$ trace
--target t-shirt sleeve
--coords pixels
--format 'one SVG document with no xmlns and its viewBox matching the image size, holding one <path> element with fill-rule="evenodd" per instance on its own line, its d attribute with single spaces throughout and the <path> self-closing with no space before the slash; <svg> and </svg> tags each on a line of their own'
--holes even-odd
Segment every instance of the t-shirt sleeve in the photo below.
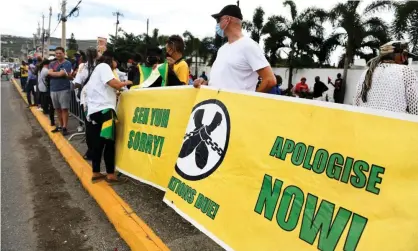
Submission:
<svg viewBox="0 0 418 251">
<path fill-rule="evenodd" d="M 68 61 L 67 61 L 63 64 L 62 68 L 64 68 L 67 73 L 70 74 L 72 71 L 72 66 L 70 62 Z"/>
<path fill-rule="evenodd" d="M 86 75 L 85 77 L 86 70 L 84 69 L 81 70 L 83 71 L 79 71 L 76 75 L 75 80 L 74 78 L 74 83 L 79 84 L 83 84 L 84 80 L 85 82 Z"/>
<path fill-rule="evenodd" d="M 110 66 L 104 63 L 103 63 L 99 65 L 96 74 L 99 74 L 101 82 L 104 84 L 106 84 L 110 81 L 115 78 L 115 77 L 112 70 L 111 70 Z"/>
<path fill-rule="evenodd" d="M 246 58 L 248 63 L 253 71 L 257 71 L 268 66 L 270 66 L 267 60 L 264 55 L 262 50 L 259 46 L 258 44 L 253 41 L 249 40 L 247 48 L 243 50 L 245 58 Z"/>
<path fill-rule="evenodd" d="M 48 70 L 44 68 L 45 69 L 42 69 L 41 73 L 40 76 L 41 74 L 41 79 L 45 79 L 48 75 Z"/>
<path fill-rule="evenodd" d="M 179 66 L 176 72 L 175 72 L 177 77 L 179 80 L 181 82 L 186 85 L 188 84 L 189 74 L 189 69 L 187 63 L 184 62 L 180 67 Z"/>
</svg>

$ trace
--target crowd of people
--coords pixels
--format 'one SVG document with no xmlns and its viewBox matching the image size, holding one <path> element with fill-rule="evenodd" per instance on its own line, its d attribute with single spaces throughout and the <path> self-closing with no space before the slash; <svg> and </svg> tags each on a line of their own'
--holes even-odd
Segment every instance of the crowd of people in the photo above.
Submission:
<svg viewBox="0 0 418 251">
<path fill-rule="evenodd" d="M 51 132 L 67 135 L 67 131 L 71 93 L 71 89 L 75 89 L 81 105 L 85 122 L 87 150 L 84 158 L 92 161 L 93 171 L 92 181 L 105 180 L 110 183 L 121 182 L 115 174 L 115 125 L 117 100 L 121 91 L 130 91 L 141 88 L 173 86 L 193 84 L 197 88 L 204 85 L 225 89 L 264 92 L 279 95 L 297 96 L 303 98 L 309 95 L 316 100 L 326 101 L 327 85 L 321 81 L 320 77 L 315 77 L 315 84 L 311 92 L 304 77 L 296 85 L 284 90 L 279 89 L 283 78 L 274 74 L 259 45 L 249 38 L 242 35 L 242 13 L 237 5 L 228 5 L 212 16 L 216 21 L 216 31 L 219 36 L 226 37 L 228 41 L 220 48 L 208 78 L 204 72 L 197 78 L 191 76 L 188 65 L 183 57 L 185 45 L 183 39 L 177 35 L 170 36 L 165 45 L 165 56 L 159 47 L 148 48 L 145 58 L 135 54 L 127 63 L 127 74 L 118 70 L 118 63 L 111 51 L 106 51 L 101 55 L 94 47 L 76 54 L 76 62 L 72 63 L 65 58 L 65 49 L 57 46 L 55 58 L 30 60 L 21 64 L 21 87 L 27 94 L 29 105 L 35 105 L 50 117 L 51 125 L 56 127 Z M 418 81 L 414 71 L 405 65 L 410 54 L 405 43 L 392 42 L 383 46 L 379 57 L 373 59 L 369 68 L 360 79 L 354 105 L 400 112 L 418 114 Z M 344 95 L 344 82 L 339 73 L 334 82 L 328 78 L 328 84 L 334 86 L 334 99 L 336 103 L 343 103 Z M 100 172 L 100 164 L 103 155 L 106 168 L 106 175 Z M 55 126 L 54 111 L 58 116 L 58 124 Z M 34 96 L 34 104 L 30 96 Z"/>
</svg>

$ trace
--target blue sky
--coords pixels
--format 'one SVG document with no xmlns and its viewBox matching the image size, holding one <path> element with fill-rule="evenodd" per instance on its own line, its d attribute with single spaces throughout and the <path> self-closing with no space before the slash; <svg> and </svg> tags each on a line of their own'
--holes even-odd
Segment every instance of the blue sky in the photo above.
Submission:
<svg viewBox="0 0 418 251">
<path fill-rule="evenodd" d="M 236 0 L 213 0 L 207 1 L 195 0 L 94 0 L 82 0 L 79 16 L 70 18 L 67 23 L 67 39 L 72 32 L 77 39 L 94 39 L 99 36 L 104 37 L 115 33 L 115 18 L 111 13 L 120 10 L 125 16 L 120 18 L 120 27 L 126 31 L 140 34 L 146 32 L 146 19 L 150 18 L 150 32 L 155 28 L 159 29 L 162 35 L 181 34 L 187 30 L 198 37 L 213 36 L 215 32 L 215 22 L 210 15 L 219 12 L 226 4 L 235 4 Z M 39 0 L 35 1 L 19 0 L 12 0 L 7 3 L 8 9 L 18 11 L 2 12 L 2 21 L 0 25 L 0 33 L 23 36 L 30 36 L 35 32 L 43 12 L 47 17 L 49 5 L 53 10 L 51 29 L 54 30 L 57 24 L 57 15 L 60 9 L 59 0 Z M 259 6 L 263 7 L 266 13 L 266 17 L 277 14 L 289 17 L 289 9 L 284 7 L 281 0 L 240 0 L 240 5 L 245 19 L 251 19 L 255 8 Z M 340 1 L 338 0 L 294 0 L 299 11 L 312 6 L 329 10 Z M 343 50 L 339 49 L 332 55 L 332 62 L 336 61 Z M 77 4 L 78 0 L 68 0 L 67 8 L 68 10 Z M 332 25 L 326 22 L 325 27 L 328 34 L 333 32 Z M 61 36 L 61 28 L 59 25 L 53 36 L 57 37 Z M 360 5 L 364 8 L 372 0 L 366 0 Z M 387 15 L 384 19 L 390 23 L 392 16 Z M 45 25 L 49 24 L 46 18 Z M 19 22 L 13 21 L 19 18 Z"/>
</svg>

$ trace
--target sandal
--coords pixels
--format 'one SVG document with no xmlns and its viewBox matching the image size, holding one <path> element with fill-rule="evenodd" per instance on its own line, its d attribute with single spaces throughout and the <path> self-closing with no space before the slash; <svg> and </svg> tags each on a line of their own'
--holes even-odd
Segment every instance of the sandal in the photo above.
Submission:
<svg viewBox="0 0 418 251">
<path fill-rule="evenodd" d="M 106 182 L 110 185 L 116 185 L 121 184 L 126 182 L 128 180 L 120 178 L 115 180 L 116 179 L 108 179 L 106 176 L 105 178 Z"/>
<path fill-rule="evenodd" d="M 93 176 L 91 179 L 92 182 L 98 181 L 104 179 L 106 179 L 106 175 L 102 174 L 98 176 Z"/>
</svg>

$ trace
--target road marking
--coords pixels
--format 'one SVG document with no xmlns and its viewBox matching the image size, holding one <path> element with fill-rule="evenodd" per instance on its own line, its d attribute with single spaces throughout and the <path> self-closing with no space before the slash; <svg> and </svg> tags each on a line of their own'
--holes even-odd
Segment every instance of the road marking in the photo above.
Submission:
<svg viewBox="0 0 418 251">
<path fill-rule="evenodd" d="M 96 201 L 105 213 L 120 235 L 131 249 L 135 251 L 169 251 L 169 249 L 144 221 L 138 216 L 135 213 L 125 201 L 104 181 L 93 184 L 91 182 L 92 168 L 64 137 L 59 133 L 50 133 L 54 127 L 49 126 L 50 121 L 42 112 L 37 110 L 36 107 L 31 107 L 30 109 L 48 135 L 62 154 L 69 165 L 79 178 L 84 187 Z M 12 82 L 27 105 L 27 99 L 15 80 L 11 79 Z"/>
</svg>

